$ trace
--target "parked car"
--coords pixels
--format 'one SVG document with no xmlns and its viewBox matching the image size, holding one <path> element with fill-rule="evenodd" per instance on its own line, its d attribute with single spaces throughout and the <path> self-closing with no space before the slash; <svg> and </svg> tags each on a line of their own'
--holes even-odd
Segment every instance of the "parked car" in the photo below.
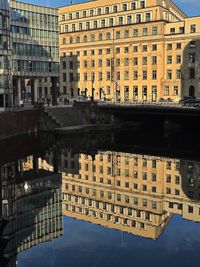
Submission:
<svg viewBox="0 0 200 267">
<path fill-rule="evenodd" d="M 179 103 L 183 105 L 191 105 L 200 104 L 200 99 L 199 98 L 191 97 L 186 97 L 188 98 L 183 98 L 182 101 L 181 99 Z"/>
<path fill-rule="evenodd" d="M 190 104 L 190 101 L 193 101 L 197 98 L 190 96 L 186 97 L 182 97 L 184 98 L 180 100 L 179 103 L 180 104 L 185 104 L 189 102 Z"/>
</svg>

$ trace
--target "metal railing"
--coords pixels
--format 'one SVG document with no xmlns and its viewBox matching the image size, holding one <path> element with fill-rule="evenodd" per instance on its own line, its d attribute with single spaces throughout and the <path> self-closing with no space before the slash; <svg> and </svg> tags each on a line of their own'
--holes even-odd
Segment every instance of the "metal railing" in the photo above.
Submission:
<svg viewBox="0 0 200 267">
<path fill-rule="evenodd" d="M 102 106 L 105 105 L 109 105 L 126 106 L 149 106 L 164 107 L 168 107 L 185 108 L 195 108 L 199 107 L 200 109 L 200 103 L 187 103 L 183 104 L 178 102 L 162 102 L 144 101 L 105 101 L 103 100 L 98 102 L 98 105 Z"/>
</svg>

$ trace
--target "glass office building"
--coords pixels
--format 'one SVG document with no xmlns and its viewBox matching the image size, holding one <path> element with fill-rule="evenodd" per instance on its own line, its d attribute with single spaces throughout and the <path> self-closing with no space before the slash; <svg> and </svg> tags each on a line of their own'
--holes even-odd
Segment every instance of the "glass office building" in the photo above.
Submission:
<svg viewBox="0 0 200 267">
<path fill-rule="evenodd" d="M 1 38 L 5 35 L 8 40 L 6 50 L 11 50 L 10 57 L 12 53 L 12 60 L 6 61 L 12 63 L 12 77 L 8 80 L 8 76 L 2 77 L 0 81 L 4 91 L 1 91 L 5 94 L 0 99 L 0 108 L 5 109 L 9 106 L 15 106 L 26 103 L 35 103 L 46 97 L 51 97 L 52 101 L 56 101 L 57 95 L 57 90 L 59 78 L 59 38 L 58 15 L 58 11 L 56 9 L 10 0 L 9 3 L 5 1 L 0 1 L 0 9 L 4 11 L 6 18 L 6 23 L 0 22 L 0 27 L 1 31 L 5 30 Z M 7 89 L 10 95 L 10 103 L 7 99 L 5 90 Z M 6 72 L 6 68 L 1 65 L 0 67 Z M 9 63 L 5 66 L 9 69 Z M 5 53 L 0 51 L 0 55 Z M 46 84 L 45 88 L 41 85 Z M 1 45 L 3 45 L 2 40 L 1 41 Z"/>
</svg>

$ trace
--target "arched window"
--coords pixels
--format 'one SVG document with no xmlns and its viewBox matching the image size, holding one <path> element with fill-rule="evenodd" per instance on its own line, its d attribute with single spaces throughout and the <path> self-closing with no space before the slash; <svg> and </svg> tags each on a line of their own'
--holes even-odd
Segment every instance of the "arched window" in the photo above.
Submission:
<svg viewBox="0 0 200 267">
<path fill-rule="evenodd" d="M 79 35 L 76 39 L 76 42 L 79 43 L 80 43 L 80 39 Z"/>
<path fill-rule="evenodd" d="M 94 42 L 95 40 L 95 35 L 93 33 L 91 36 L 91 41 Z"/>
<path fill-rule="evenodd" d="M 63 44 L 66 44 L 66 38 L 63 38 Z"/>
<path fill-rule="evenodd" d="M 109 40 L 111 39 L 111 34 L 108 32 L 106 35 L 106 39 Z"/>
<path fill-rule="evenodd" d="M 84 39 L 85 44 L 87 41 L 87 36 L 85 34 Z"/>
<path fill-rule="evenodd" d="M 99 33 L 98 40 L 101 41 L 102 41 L 103 37 L 102 33 Z"/>
<path fill-rule="evenodd" d="M 74 43 L 73 42 L 73 38 L 71 36 L 70 38 L 70 44 Z"/>
<path fill-rule="evenodd" d="M 189 88 L 189 96 L 194 97 L 195 97 L 195 88 L 192 84 Z"/>
</svg>

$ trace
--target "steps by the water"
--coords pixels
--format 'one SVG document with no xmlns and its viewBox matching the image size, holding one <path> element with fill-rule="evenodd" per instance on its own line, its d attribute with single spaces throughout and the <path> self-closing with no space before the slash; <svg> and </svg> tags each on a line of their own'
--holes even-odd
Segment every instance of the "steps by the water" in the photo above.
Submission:
<svg viewBox="0 0 200 267">
<path fill-rule="evenodd" d="M 55 107 L 53 108 L 46 108 L 45 111 L 57 124 L 58 126 L 63 128 L 64 127 L 73 126 L 84 125 L 85 123 L 85 122 L 81 115 L 72 107 Z"/>
</svg>

